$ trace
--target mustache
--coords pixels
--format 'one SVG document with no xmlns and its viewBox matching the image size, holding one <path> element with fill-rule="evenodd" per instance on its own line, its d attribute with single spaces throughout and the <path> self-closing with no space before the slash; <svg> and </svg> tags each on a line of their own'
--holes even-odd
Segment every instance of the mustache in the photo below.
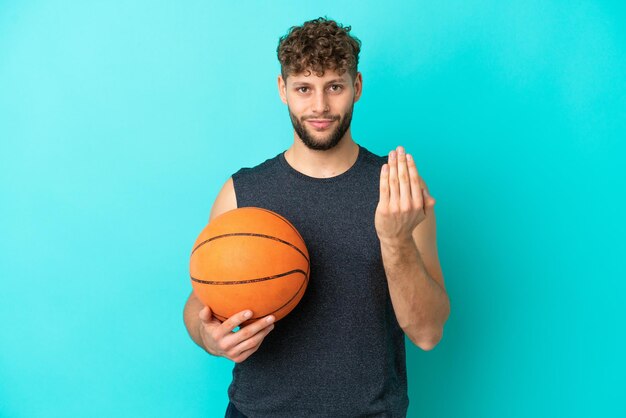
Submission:
<svg viewBox="0 0 626 418">
<path fill-rule="evenodd" d="M 337 115 L 323 115 L 319 116 L 306 116 L 302 117 L 302 120 L 305 121 L 311 119 L 326 119 L 336 121 L 334 120 L 338 120 L 341 118 Z"/>
</svg>

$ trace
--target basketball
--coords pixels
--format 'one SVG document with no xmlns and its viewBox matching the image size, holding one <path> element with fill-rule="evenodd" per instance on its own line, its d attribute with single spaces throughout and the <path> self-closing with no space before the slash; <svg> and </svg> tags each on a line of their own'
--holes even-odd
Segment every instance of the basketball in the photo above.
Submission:
<svg viewBox="0 0 626 418">
<path fill-rule="evenodd" d="M 308 285 L 310 264 L 308 252 L 303 239 L 294 226 L 282 216 L 270 210 L 253 207 L 245 207 L 231 210 L 216 217 L 202 230 L 193 247 L 190 259 L 190 275 L 194 293 L 204 304 L 210 307 L 214 316 L 221 321 L 248 308 L 253 312 L 253 316 L 241 325 L 244 326 L 267 315 L 274 315 L 277 321 L 283 318 L 299 303 Z"/>
</svg>

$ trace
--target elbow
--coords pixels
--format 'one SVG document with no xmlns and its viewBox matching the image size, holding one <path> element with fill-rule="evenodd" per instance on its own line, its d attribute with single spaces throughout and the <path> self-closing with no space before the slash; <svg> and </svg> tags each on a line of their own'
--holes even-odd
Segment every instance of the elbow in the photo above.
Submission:
<svg viewBox="0 0 626 418">
<path fill-rule="evenodd" d="M 415 323 L 413 326 L 409 326 L 403 329 L 405 333 L 414 345 L 425 351 L 430 351 L 436 347 L 439 344 L 443 337 L 443 331 L 445 323 L 449 315 L 449 309 L 448 312 L 445 316 L 443 323 L 437 324 L 432 324 L 429 326 L 423 327 L 425 326 L 418 327 Z"/>
<path fill-rule="evenodd" d="M 435 332 L 431 332 L 426 335 L 423 335 L 419 337 L 414 337 L 409 334 L 407 334 L 412 343 L 424 351 L 430 351 L 434 349 L 438 344 L 441 340 L 443 335 L 443 331 L 442 330 Z"/>
<path fill-rule="evenodd" d="M 427 340 L 423 341 L 422 340 L 420 344 L 417 344 L 419 348 L 420 348 L 424 351 L 430 351 L 434 349 L 439 343 L 441 340 L 443 336 L 443 332 L 441 331 L 434 336 Z"/>
<path fill-rule="evenodd" d="M 427 325 L 423 322 L 415 323 L 402 327 L 402 328 L 413 344 L 425 351 L 430 351 L 436 347 L 442 339 L 444 326 L 450 315 L 450 304 L 448 299 L 446 299 L 446 303 L 436 322 Z"/>
</svg>

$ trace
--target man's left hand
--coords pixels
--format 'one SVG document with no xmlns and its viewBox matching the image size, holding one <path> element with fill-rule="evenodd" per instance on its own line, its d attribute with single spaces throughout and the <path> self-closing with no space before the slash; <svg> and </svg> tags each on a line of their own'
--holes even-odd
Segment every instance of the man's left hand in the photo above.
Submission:
<svg viewBox="0 0 626 418">
<path fill-rule="evenodd" d="M 420 180 L 413 156 L 405 153 L 403 146 L 399 146 L 388 154 L 388 163 L 383 165 L 380 177 L 380 197 L 375 216 L 375 225 L 380 241 L 401 241 L 412 238 L 412 234 L 417 225 L 425 219 L 435 203 L 435 199 L 429 194 L 427 189 L 420 186 Z"/>
</svg>

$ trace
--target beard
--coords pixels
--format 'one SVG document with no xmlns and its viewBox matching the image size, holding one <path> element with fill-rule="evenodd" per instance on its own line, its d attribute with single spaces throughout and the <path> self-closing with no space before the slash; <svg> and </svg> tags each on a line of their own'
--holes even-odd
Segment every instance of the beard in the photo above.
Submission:
<svg viewBox="0 0 626 418">
<path fill-rule="evenodd" d="M 313 150 L 328 150 L 336 146 L 341 140 L 350 126 L 354 104 L 353 102 L 348 112 L 342 118 L 338 116 L 325 115 L 318 117 L 308 117 L 303 120 L 312 119 L 326 119 L 339 120 L 339 125 L 323 139 L 318 139 L 313 136 L 304 124 L 304 122 L 300 122 L 296 116 L 289 110 L 289 112 L 293 127 L 295 131 L 304 144 L 304 145 Z"/>
</svg>

